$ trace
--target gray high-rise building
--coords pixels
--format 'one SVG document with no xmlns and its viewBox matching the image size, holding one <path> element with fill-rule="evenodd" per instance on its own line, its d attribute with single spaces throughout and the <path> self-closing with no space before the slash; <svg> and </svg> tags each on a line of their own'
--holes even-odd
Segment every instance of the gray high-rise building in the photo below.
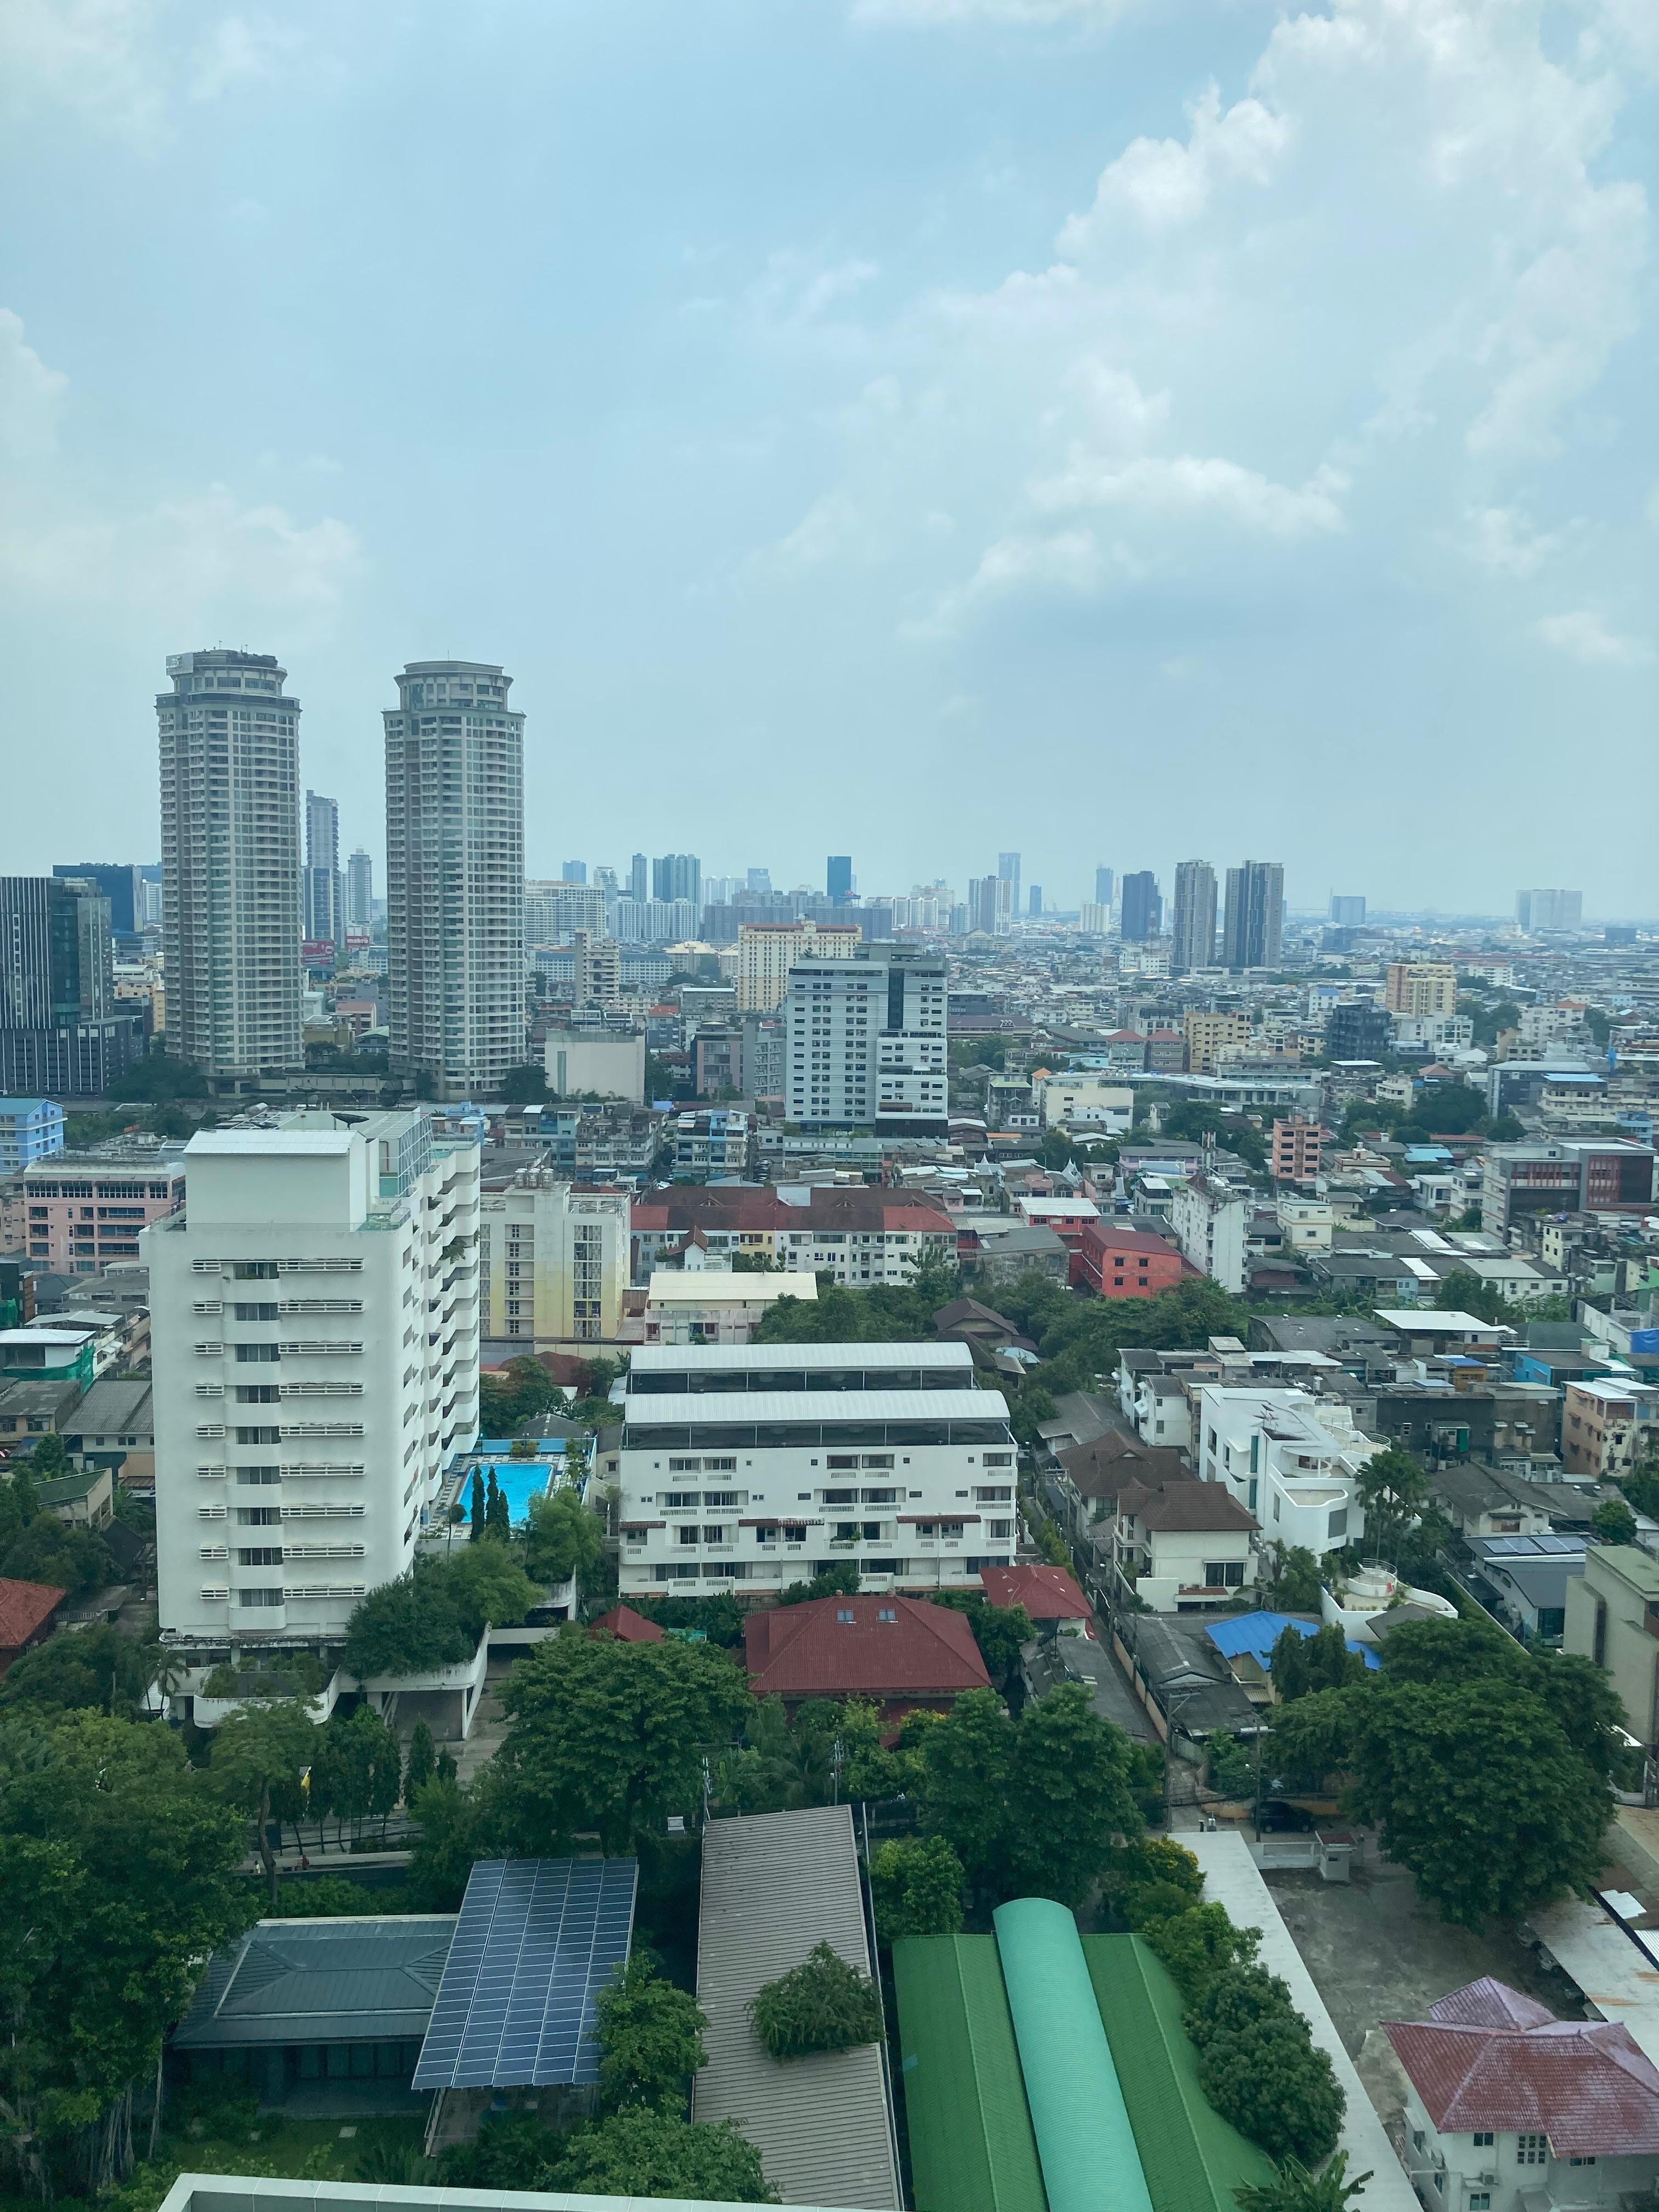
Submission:
<svg viewBox="0 0 1659 2212">
<path fill-rule="evenodd" d="M 1328 920 L 1334 926 L 1352 927 L 1363 926 L 1366 919 L 1366 899 L 1364 896 L 1333 894 L 1329 900 Z"/>
<path fill-rule="evenodd" d="M 55 878 L 89 882 L 96 885 L 100 895 L 109 901 L 112 938 L 117 950 L 125 952 L 137 951 L 145 920 L 144 885 L 139 866 L 92 863 L 54 865 L 52 872 Z"/>
<path fill-rule="evenodd" d="M 343 945 L 344 936 L 343 897 L 338 853 L 338 808 L 336 800 L 307 790 L 305 794 L 306 857 L 303 885 L 303 936 L 307 941 Z"/>
<path fill-rule="evenodd" d="M 690 901 L 695 914 L 701 907 L 701 865 L 697 856 L 687 854 L 669 854 L 652 861 L 652 899 L 666 903 L 684 900 Z"/>
<path fill-rule="evenodd" d="M 1158 934 L 1162 918 L 1162 902 L 1154 873 L 1151 870 L 1125 874 L 1121 886 L 1121 938 L 1127 943 L 1144 943 Z"/>
<path fill-rule="evenodd" d="M 650 895 L 650 864 L 645 854 L 637 853 L 632 856 L 629 877 L 627 895 L 632 899 L 643 903 Z"/>
<path fill-rule="evenodd" d="M 508 1070 L 525 1062 L 526 1045 L 523 910 L 523 714 L 507 706 L 511 681 L 498 665 L 441 660 L 407 665 L 398 679 L 400 706 L 386 713 L 389 1057 L 392 1068 L 424 1079 L 436 1099 L 495 1098 Z"/>
<path fill-rule="evenodd" d="M 568 883 L 584 885 L 587 883 L 587 868 L 585 861 L 568 860 L 562 863 L 562 879 Z"/>
<path fill-rule="evenodd" d="M 842 905 L 848 903 L 852 896 L 853 871 L 851 855 L 830 855 L 826 860 L 826 895 L 834 904 Z"/>
<path fill-rule="evenodd" d="M 1040 917 L 1043 912 L 1043 893 L 1042 885 L 1034 884 L 1028 888 L 1028 915 L 1031 917 Z"/>
<path fill-rule="evenodd" d="M 119 1078 L 146 1048 L 143 1011 L 114 998 L 109 899 L 92 879 L 54 877 L 0 878 L 0 1096 L 120 1096 Z"/>
<path fill-rule="evenodd" d="M 1534 889 L 1518 891 L 1516 897 L 1516 924 L 1523 932 L 1576 931 L 1582 926 L 1583 895 L 1581 891 L 1557 889 Z"/>
<path fill-rule="evenodd" d="M 746 872 L 746 888 L 749 893 L 765 897 L 771 896 L 772 888 L 769 867 L 750 867 Z"/>
<path fill-rule="evenodd" d="M 368 935 L 371 931 L 374 919 L 373 869 L 371 855 L 360 847 L 349 857 L 347 872 L 346 923 L 350 933 Z"/>
<path fill-rule="evenodd" d="M 1172 927 L 1171 968 L 1177 974 L 1210 966 L 1214 960 L 1218 892 L 1215 870 L 1207 861 L 1194 860 L 1177 863 L 1175 878 Z"/>
<path fill-rule="evenodd" d="M 300 950 L 302 914 L 298 772 L 299 702 L 283 693 L 286 673 L 274 656 L 217 648 L 169 657 L 166 668 L 174 688 L 157 696 L 160 750 L 167 1051 L 203 1069 L 216 1090 L 256 1090 L 261 1074 L 284 1074 L 302 1067 Z"/>
<path fill-rule="evenodd" d="M 1280 957 L 1284 914 L 1283 864 L 1249 861 L 1227 872 L 1222 964 L 1234 969 L 1276 966 Z"/>
<path fill-rule="evenodd" d="M 1095 873 L 1095 903 L 1109 908 L 1113 902 L 1115 876 L 1113 868 L 1097 866 Z"/>
<path fill-rule="evenodd" d="M 1003 852 L 998 855 L 997 877 L 1011 884 L 1010 911 L 1017 915 L 1021 910 L 1021 854 L 1017 852 Z"/>
</svg>

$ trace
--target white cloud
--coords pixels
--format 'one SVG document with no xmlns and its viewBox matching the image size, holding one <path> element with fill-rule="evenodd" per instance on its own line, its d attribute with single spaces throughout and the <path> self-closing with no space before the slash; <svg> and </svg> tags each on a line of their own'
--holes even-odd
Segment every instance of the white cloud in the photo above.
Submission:
<svg viewBox="0 0 1659 2212">
<path fill-rule="evenodd" d="M 155 0 L 6 0 L 0 7 L 0 88 L 8 106 L 22 116 L 48 106 L 65 106 L 94 126 L 145 147 L 159 138 L 164 124 L 165 88 L 154 41 L 158 13 Z"/>
<path fill-rule="evenodd" d="M 1077 528 L 1042 535 L 1010 536 L 988 545 L 973 575 L 963 584 L 939 593 L 928 609 L 901 623 L 899 635 L 908 641 L 923 642 L 948 638 L 987 602 L 1025 593 L 1079 599 L 1095 597 L 1109 582 L 1133 580 L 1145 570 L 1122 544 L 1103 547 L 1091 529 Z"/>
<path fill-rule="evenodd" d="M 10 310 L 0 309 L 0 449 L 14 460 L 28 461 L 44 458 L 55 447 L 58 415 L 69 380 L 62 373 L 50 368 L 26 341 L 22 319 Z"/>
<path fill-rule="evenodd" d="M 830 307 L 848 300 L 879 274 L 876 263 L 852 256 L 831 263 L 792 248 L 770 254 L 763 272 L 748 288 L 748 297 L 758 319 L 768 326 L 793 330 L 821 320 Z"/>
<path fill-rule="evenodd" d="M 859 507 L 844 492 L 834 491 L 817 499 L 791 532 L 774 544 L 749 556 L 743 565 L 744 575 L 761 580 L 793 580 L 848 552 L 866 556 L 871 548 L 871 535 Z"/>
<path fill-rule="evenodd" d="M 1537 627 L 1544 643 L 1589 666 L 1627 668 L 1648 665 L 1655 658 L 1652 649 L 1641 640 L 1624 636 L 1610 629 L 1599 612 L 1585 609 L 1542 619 Z"/>
<path fill-rule="evenodd" d="M 1266 185 L 1290 142 L 1291 128 L 1287 122 L 1255 98 L 1246 98 L 1223 112 L 1218 89 L 1212 82 L 1188 109 L 1191 128 L 1188 140 L 1138 138 L 1102 173 L 1092 211 L 1068 219 L 1057 241 L 1062 255 L 1085 258 L 1098 246 L 1121 216 L 1132 216 L 1154 231 L 1189 223 L 1204 213 L 1216 191 L 1238 185 Z"/>
<path fill-rule="evenodd" d="M 242 84 L 266 81 L 278 75 L 301 42 L 293 30 L 233 15 L 222 19 L 197 49 L 191 74 L 190 97 L 197 102 L 216 100 L 228 90 Z"/>
<path fill-rule="evenodd" d="M 1517 580 L 1528 580 L 1567 547 L 1567 535 L 1535 531 L 1523 510 L 1516 507 L 1489 507 L 1468 510 L 1467 544 L 1471 556 L 1480 566 Z"/>
<path fill-rule="evenodd" d="M 852 15 L 854 20 L 933 27 L 977 23 L 1042 27 L 1072 22 L 1106 25 L 1116 21 L 1133 0 L 853 0 Z"/>
<path fill-rule="evenodd" d="M 1340 532 L 1346 526 L 1339 496 L 1348 486 L 1342 473 L 1323 465 L 1300 489 L 1291 489 L 1226 459 L 1185 454 L 1170 457 L 1144 456 L 1121 463 L 1078 450 L 1060 474 L 1033 483 L 1032 500 L 1040 510 L 1053 511 L 1089 507 L 1123 508 L 1152 519 L 1173 521 L 1210 520 L 1227 523 L 1262 536 L 1288 541 Z"/>
</svg>

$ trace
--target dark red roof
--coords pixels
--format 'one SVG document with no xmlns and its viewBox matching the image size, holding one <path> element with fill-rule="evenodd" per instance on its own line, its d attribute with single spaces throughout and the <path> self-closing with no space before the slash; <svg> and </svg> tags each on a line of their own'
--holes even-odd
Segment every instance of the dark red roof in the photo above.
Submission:
<svg viewBox="0 0 1659 2212">
<path fill-rule="evenodd" d="M 1125 1487 L 1117 1497 L 1118 1513 L 1139 1521 L 1151 1531 L 1194 1533 L 1243 1533 L 1256 1529 L 1258 1522 L 1219 1482 L 1200 1480 L 1169 1482 L 1152 1488 L 1139 1483 Z"/>
<path fill-rule="evenodd" d="M 947 1696 L 990 1684 L 967 1617 L 953 1609 L 896 1595 L 832 1597 L 750 1614 L 744 1623 L 745 1656 L 752 1689 L 758 1697 L 777 1692 L 788 1698 L 860 1696 L 888 1699 Z"/>
<path fill-rule="evenodd" d="M 1621 2022 L 1557 2021 L 1521 1995 L 1490 1980 L 1472 1984 L 1436 2004 L 1429 2023 L 1383 2023 L 1386 2033 L 1437 2130 L 1443 2133 L 1514 2132 L 1546 2134 L 1557 2158 L 1659 2154 L 1659 2075 Z"/>
<path fill-rule="evenodd" d="M 1066 1569 L 1052 1565 L 1028 1564 L 1006 1568 L 984 1568 L 980 1572 L 984 1595 L 991 1605 L 1001 1607 L 1022 1606 L 1034 1621 L 1067 1619 L 1090 1620 L 1091 1609 L 1074 1578 Z"/>
<path fill-rule="evenodd" d="M 955 1236 L 955 1224 L 943 1210 L 917 1196 L 873 1187 L 812 1188 L 806 1206 L 781 1200 L 775 1188 L 684 1187 L 655 1194 L 635 1204 L 631 1218 L 635 1232 L 684 1234 L 696 1229 L 726 1233 L 834 1230 L 864 1231 L 912 1230 Z"/>
<path fill-rule="evenodd" d="M 1182 1256 L 1170 1243 L 1154 1233 L 1120 1226 L 1106 1220 L 1084 1223 L 1083 1234 L 1089 1242 L 1104 1249 L 1139 1252 L 1178 1261 Z"/>
<path fill-rule="evenodd" d="M 659 1624 L 644 1616 L 624 1604 L 618 1604 L 590 1625 L 590 1635 L 606 1631 L 618 1640 L 636 1643 L 665 1640 L 665 1632 Z"/>
<path fill-rule="evenodd" d="M 45 1626 L 68 1594 L 65 1589 L 30 1582 L 0 1577 L 0 1650 L 20 1650 Z"/>
</svg>

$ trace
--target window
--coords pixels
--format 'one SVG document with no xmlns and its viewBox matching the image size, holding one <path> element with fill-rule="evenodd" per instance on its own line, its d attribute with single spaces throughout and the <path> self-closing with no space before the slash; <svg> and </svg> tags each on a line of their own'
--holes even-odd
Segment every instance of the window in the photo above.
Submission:
<svg viewBox="0 0 1659 2212">
<path fill-rule="evenodd" d="M 238 1564 L 244 1566 L 259 1566 L 282 1565 L 283 1557 L 283 1547 L 276 1546 L 238 1550 Z"/>
<path fill-rule="evenodd" d="M 701 1472 L 701 1461 L 695 1457 L 671 1457 L 668 1462 L 668 1469 L 671 1474 L 696 1474 Z"/>
<path fill-rule="evenodd" d="M 689 1523 L 679 1526 L 675 1532 L 678 1543 L 681 1547 L 695 1547 L 700 1540 L 700 1530 L 696 1524 Z"/>
<path fill-rule="evenodd" d="M 1209 1587 L 1235 1588 L 1242 1586 L 1244 1576 L 1244 1564 L 1240 1561 L 1213 1561 L 1205 1563 L 1203 1570 L 1206 1585 Z"/>
<path fill-rule="evenodd" d="M 234 1279 L 240 1280 L 262 1279 L 275 1279 L 279 1273 L 278 1264 L 273 1261 L 236 1261 L 231 1270 Z"/>
<path fill-rule="evenodd" d="M 1489 2191 L 1473 2191 L 1468 2195 L 1467 2203 L 1468 2212 L 1490 2212 L 1491 2197 Z"/>
<path fill-rule="evenodd" d="M 701 1492 L 696 1491 L 670 1491 L 662 1494 L 662 1504 L 665 1509 L 696 1508 L 701 1502 Z"/>
<path fill-rule="evenodd" d="M 707 1506 L 716 1508 L 736 1508 L 739 1503 L 739 1494 L 734 1491 L 709 1491 L 704 1493 L 704 1502 Z"/>
<path fill-rule="evenodd" d="M 236 1386 L 235 1401 L 240 1403 L 271 1403 L 279 1401 L 281 1394 L 279 1386 L 272 1384 Z"/>
<path fill-rule="evenodd" d="M 278 1443 L 283 1439 L 280 1427 L 257 1427 L 238 1426 L 235 1432 L 235 1439 L 239 1444 L 264 1444 Z"/>
<path fill-rule="evenodd" d="M 238 1343 L 234 1347 L 235 1360 L 240 1364 L 272 1364 L 280 1360 L 280 1346 L 270 1343 Z"/>
<path fill-rule="evenodd" d="M 836 1615 L 837 1624 L 842 1625 L 854 1625 L 855 1618 L 854 1611 L 850 1608 L 838 1608 Z"/>
<path fill-rule="evenodd" d="M 1517 2139 L 1517 2163 L 1523 2166 L 1546 2164 L 1547 2157 L 1547 2136 L 1541 2133 L 1521 2134 Z"/>
<path fill-rule="evenodd" d="M 1333 1539 L 1345 1537 L 1347 1532 L 1348 1516 L 1347 1510 L 1345 1507 L 1333 1510 L 1328 1516 L 1328 1536 Z"/>
<path fill-rule="evenodd" d="M 890 1607 L 878 1607 L 877 1618 L 879 1622 L 896 1623 L 897 1619 L 896 1608 Z"/>
<path fill-rule="evenodd" d="M 1494 2143 L 1494 2135 L 1492 2131 L 1475 2131 L 1471 2138 L 1474 2148 L 1492 2148 Z"/>
<path fill-rule="evenodd" d="M 1597 2161 L 1595 2155 L 1589 2156 L 1571 2156 L 1568 2162 L 1571 2167 L 1594 2166 Z"/>
<path fill-rule="evenodd" d="M 284 1601 L 284 1592 L 281 1587 L 243 1588 L 238 1594 L 240 1603 L 246 1607 L 281 1607 Z"/>
<path fill-rule="evenodd" d="M 275 1485 L 280 1481 L 280 1467 L 274 1465 L 249 1465 L 240 1467 L 235 1470 L 236 1479 L 239 1484 L 257 1486 Z"/>
<path fill-rule="evenodd" d="M 278 1308 L 275 1303 L 253 1303 L 236 1302 L 234 1308 L 234 1318 L 239 1322 L 275 1322 L 278 1317 Z"/>
<path fill-rule="evenodd" d="M 1013 1463 L 1012 1455 L 1009 1453 L 986 1453 L 982 1458 L 982 1465 L 987 1468 L 1011 1468 Z"/>
</svg>

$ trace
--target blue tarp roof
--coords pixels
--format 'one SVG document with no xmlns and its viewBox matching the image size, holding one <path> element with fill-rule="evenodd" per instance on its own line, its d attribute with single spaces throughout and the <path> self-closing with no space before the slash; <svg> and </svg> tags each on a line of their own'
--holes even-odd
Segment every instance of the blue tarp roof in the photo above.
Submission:
<svg viewBox="0 0 1659 2212">
<path fill-rule="evenodd" d="M 1316 1634 L 1319 1624 L 1273 1611 L 1262 1610 L 1246 1614 L 1227 1617 L 1206 1625 L 1206 1633 L 1218 1650 L 1229 1658 L 1248 1652 L 1265 1668 L 1268 1664 L 1273 1645 L 1285 1628 L 1293 1628 L 1306 1638 Z M 1376 1650 L 1353 1638 L 1346 1638 L 1346 1649 L 1360 1653 L 1369 1668 L 1379 1668 L 1382 1662 Z"/>
</svg>

